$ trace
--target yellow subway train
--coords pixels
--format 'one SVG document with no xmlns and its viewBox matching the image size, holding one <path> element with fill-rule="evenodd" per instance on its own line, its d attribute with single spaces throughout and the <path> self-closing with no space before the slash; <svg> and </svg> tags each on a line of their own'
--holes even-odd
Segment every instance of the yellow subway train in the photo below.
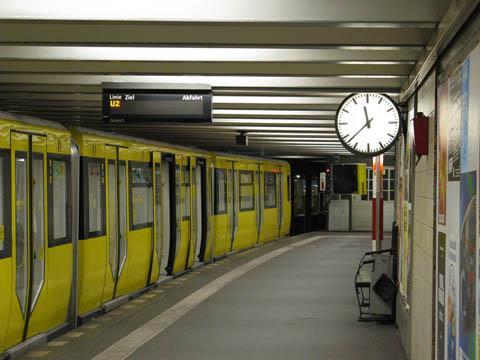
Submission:
<svg viewBox="0 0 480 360">
<path fill-rule="evenodd" d="M 15 348 L 62 332 L 127 300 L 134 294 L 171 276 L 180 274 L 203 262 L 287 236 L 290 228 L 290 168 L 288 162 L 213 152 L 81 128 L 68 129 L 57 123 L 0 112 L 0 355 Z"/>
</svg>

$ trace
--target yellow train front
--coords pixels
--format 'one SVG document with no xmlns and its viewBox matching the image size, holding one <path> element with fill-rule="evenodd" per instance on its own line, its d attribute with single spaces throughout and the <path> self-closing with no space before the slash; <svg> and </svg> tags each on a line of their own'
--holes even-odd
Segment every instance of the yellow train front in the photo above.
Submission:
<svg viewBox="0 0 480 360">
<path fill-rule="evenodd" d="M 290 168 L 287 162 L 218 153 L 80 128 L 67 129 L 55 123 L 0 114 L 0 243 L 0 293 L 8 295 L 0 297 L 0 353 L 30 339 L 55 333 L 74 326 L 114 307 L 138 292 L 172 275 L 178 275 L 204 262 L 288 235 L 290 226 Z"/>
</svg>

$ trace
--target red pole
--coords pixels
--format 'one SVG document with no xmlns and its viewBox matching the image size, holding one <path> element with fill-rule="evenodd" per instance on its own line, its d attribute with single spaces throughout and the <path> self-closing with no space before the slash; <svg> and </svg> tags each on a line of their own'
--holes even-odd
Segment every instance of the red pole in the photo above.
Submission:
<svg viewBox="0 0 480 360">
<path fill-rule="evenodd" d="M 382 246 L 383 234 L 383 175 L 384 168 L 383 161 L 383 155 L 378 155 L 380 156 L 373 157 L 372 168 L 372 215 L 372 250 L 381 250 Z"/>
<path fill-rule="evenodd" d="M 379 241 L 377 245 L 378 250 L 382 250 L 383 236 L 383 221 L 384 209 L 383 188 L 383 184 L 384 162 L 384 158 L 383 154 L 382 154 L 378 156 L 379 162 L 379 177 L 377 187 L 378 185 L 378 190 L 379 194 L 378 199 L 379 210 L 378 214 L 379 216 L 378 237 Z"/>
<path fill-rule="evenodd" d="M 376 207 L 377 185 L 377 157 L 373 157 L 372 162 L 372 250 L 375 251 L 376 249 L 376 231 L 377 227 L 376 220 Z"/>
</svg>

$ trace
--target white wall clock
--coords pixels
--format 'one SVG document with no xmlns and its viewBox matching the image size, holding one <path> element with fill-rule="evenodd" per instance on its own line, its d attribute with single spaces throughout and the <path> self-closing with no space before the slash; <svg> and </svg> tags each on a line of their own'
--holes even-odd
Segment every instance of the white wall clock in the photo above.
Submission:
<svg viewBox="0 0 480 360">
<path fill-rule="evenodd" d="M 355 154 L 375 156 L 386 152 L 395 142 L 400 132 L 401 121 L 399 112 L 397 107 L 391 98 L 386 95 L 375 93 L 357 93 L 351 95 L 344 99 L 337 111 L 335 124 L 338 137 L 343 145 L 351 152 Z"/>
</svg>

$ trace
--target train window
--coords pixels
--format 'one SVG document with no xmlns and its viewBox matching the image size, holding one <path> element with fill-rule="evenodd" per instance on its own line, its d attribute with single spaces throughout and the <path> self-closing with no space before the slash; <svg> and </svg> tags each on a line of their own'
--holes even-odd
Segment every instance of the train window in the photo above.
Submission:
<svg viewBox="0 0 480 360">
<path fill-rule="evenodd" d="M 190 200 L 191 196 L 190 191 L 190 170 L 189 166 L 184 166 L 182 167 L 183 179 L 182 186 L 183 190 L 182 205 L 182 220 L 189 220 L 190 218 Z"/>
<path fill-rule="evenodd" d="M 8 151 L 1 150 L 0 153 L 0 258 L 6 258 L 11 256 L 11 242 L 10 227 L 11 223 L 9 214 L 11 205 L 10 200 L 11 193 L 10 192 L 10 159 Z"/>
<path fill-rule="evenodd" d="M 26 302 L 26 296 L 28 277 L 27 269 L 28 253 L 28 215 L 27 211 L 28 193 L 28 181 L 27 176 L 28 172 L 27 161 L 27 152 L 16 152 L 15 159 L 15 201 L 16 247 L 16 292 L 20 301 L 22 312 L 24 311 Z"/>
<path fill-rule="evenodd" d="M 131 229 L 135 230 L 152 226 L 153 222 L 153 205 L 152 182 L 152 166 L 148 163 L 134 162 L 130 162 L 130 185 L 131 189 L 130 194 L 130 207 Z"/>
<path fill-rule="evenodd" d="M 67 156 L 53 155 L 49 155 L 48 160 L 48 171 L 49 175 L 48 190 L 48 206 L 49 232 L 48 243 L 50 247 L 71 242 L 70 231 L 69 207 L 68 198 L 70 192 L 69 188 L 70 184 L 69 165 L 69 159 Z"/>
<path fill-rule="evenodd" d="M 80 229 L 80 239 L 86 239 L 105 235 L 105 164 L 103 159 L 86 157 L 81 157 L 81 181 L 82 185 L 80 198 L 81 202 L 80 207 L 82 210 Z"/>
<path fill-rule="evenodd" d="M 253 175 L 253 171 L 241 171 L 240 174 L 240 211 L 245 211 L 254 210 L 254 194 Z"/>
<path fill-rule="evenodd" d="M 265 208 L 275 208 L 276 206 L 276 173 L 272 172 L 265 172 L 264 174 L 265 190 Z"/>
<path fill-rule="evenodd" d="M 227 196 L 226 186 L 227 188 L 226 173 L 226 169 L 215 169 L 215 180 L 214 213 L 215 215 L 226 214 L 227 210 L 226 205 L 227 201 L 226 194 Z"/>
<path fill-rule="evenodd" d="M 102 203 L 103 193 L 102 189 L 104 186 L 104 165 L 97 162 L 90 162 L 87 167 L 88 173 L 88 183 L 89 191 L 88 195 L 89 219 L 89 233 L 96 233 L 103 232 L 103 211 L 104 207 Z"/>
</svg>

